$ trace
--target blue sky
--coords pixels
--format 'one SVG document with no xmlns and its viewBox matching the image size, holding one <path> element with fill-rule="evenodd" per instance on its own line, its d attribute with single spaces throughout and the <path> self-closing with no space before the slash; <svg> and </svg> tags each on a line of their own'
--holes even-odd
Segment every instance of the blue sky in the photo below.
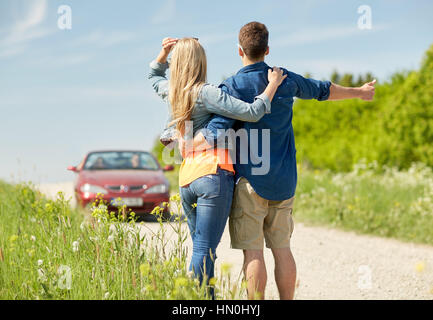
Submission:
<svg viewBox="0 0 433 320">
<path fill-rule="evenodd" d="M 0 131 L 0 179 L 13 180 L 32 180 L 37 183 L 73 180 L 73 175 L 65 170 L 68 165 L 77 164 L 86 152 L 95 149 L 119 148 L 150 149 L 163 126 L 167 115 L 167 108 L 155 95 L 146 79 L 147 65 L 158 53 L 162 38 L 168 36 L 180 37 L 191 36 L 198 37 L 207 51 L 209 67 L 208 81 L 217 84 L 226 76 L 235 73 L 241 66 L 237 51 L 237 34 L 242 25 L 253 20 L 264 22 L 270 31 L 270 55 L 267 59 L 268 64 L 283 66 L 302 75 L 307 72 L 320 79 L 328 77 L 334 68 L 341 72 L 364 73 L 370 70 L 383 82 L 395 71 L 418 68 L 424 53 L 433 41 L 433 4 L 432 0 L 406 1 L 397 0 L 379 1 L 326 0 L 304 1 L 216 1 L 176 0 L 152 1 L 133 0 L 123 1 L 101 0 L 83 1 L 61 0 L 1 0 L 0 5 L 0 109 L 2 116 Z M 360 5 L 371 5 L 373 24 L 371 31 L 357 29 L 358 14 L 357 10 Z M 66 4 L 72 8 L 72 30 L 60 30 L 57 25 L 59 6 Z"/>
</svg>

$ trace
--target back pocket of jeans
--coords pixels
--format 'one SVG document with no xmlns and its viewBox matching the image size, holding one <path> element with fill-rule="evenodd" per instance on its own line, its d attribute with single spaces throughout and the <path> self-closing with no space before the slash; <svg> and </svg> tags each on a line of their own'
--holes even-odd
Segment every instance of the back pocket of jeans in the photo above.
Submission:
<svg viewBox="0 0 433 320">
<path fill-rule="evenodd" d="M 193 186 L 194 190 L 199 197 L 206 199 L 210 199 L 219 197 L 221 192 L 220 187 L 221 189 L 220 182 L 220 177 L 217 175 L 207 175 L 200 178 L 199 178 L 193 182 Z"/>
</svg>

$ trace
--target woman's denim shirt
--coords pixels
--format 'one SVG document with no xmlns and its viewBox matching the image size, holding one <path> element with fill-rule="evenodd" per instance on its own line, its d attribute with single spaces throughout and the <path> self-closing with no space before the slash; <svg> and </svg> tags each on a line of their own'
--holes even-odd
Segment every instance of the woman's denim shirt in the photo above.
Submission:
<svg viewBox="0 0 433 320">
<path fill-rule="evenodd" d="M 271 103 L 268 97 L 264 94 L 257 96 L 254 102 L 250 104 L 229 95 L 214 85 L 204 84 L 199 94 L 190 119 L 193 123 L 193 134 L 195 135 L 197 131 L 205 127 L 210 120 L 213 114 L 217 114 L 226 117 L 247 122 L 257 122 L 266 114 L 271 113 Z M 169 83 L 166 76 L 166 71 L 169 67 L 168 63 L 163 64 L 153 61 L 150 64 L 150 69 L 149 78 L 155 91 L 162 99 L 168 103 Z M 161 140 L 173 140 L 176 127 L 172 126 L 166 127 L 161 136 Z M 168 122 L 171 122 L 171 115 Z"/>
</svg>

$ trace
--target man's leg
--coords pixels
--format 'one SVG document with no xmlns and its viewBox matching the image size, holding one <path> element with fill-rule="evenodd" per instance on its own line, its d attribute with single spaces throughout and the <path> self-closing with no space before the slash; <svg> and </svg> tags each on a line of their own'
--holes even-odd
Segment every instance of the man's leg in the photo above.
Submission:
<svg viewBox="0 0 433 320">
<path fill-rule="evenodd" d="M 271 249 L 275 260 L 275 271 L 274 269 L 276 283 L 279 291 L 280 299 L 283 300 L 293 300 L 294 296 L 296 281 L 296 266 L 295 261 L 291 252 L 290 248 L 283 248 L 279 249 Z"/>
<path fill-rule="evenodd" d="M 264 223 L 264 234 L 266 241 L 267 247 L 272 249 L 275 262 L 275 277 L 281 300 L 292 300 L 294 296 L 296 281 L 296 265 L 290 249 L 290 242 L 294 224 L 292 217 L 292 213 L 294 198 L 282 201 L 269 201 L 269 213 L 266 217 Z"/>
<path fill-rule="evenodd" d="M 244 271 L 245 279 L 247 282 L 247 287 L 248 299 L 251 300 L 260 299 L 264 300 L 265 295 L 265 291 L 267 279 L 267 273 L 263 254 L 263 250 L 244 250 Z"/>
<path fill-rule="evenodd" d="M 241 178 L 235 188 L 233 203 L 229 224 L 232 248 L 238 249 L 242 249 L 244 253 L 244 263 L 243 267 L 245 279 L 247 283 L 248 299 L 256 299 L 255 293 L 259 291 L 260 299 L 264 299 L 264 295 L 267 278 L 265 263 L 263 255 L 264 234 L 263 233 L 263 224 L 267 213 L 268 201 L 257 195 L 252 187 L 245 178 Z"/>
</svg>

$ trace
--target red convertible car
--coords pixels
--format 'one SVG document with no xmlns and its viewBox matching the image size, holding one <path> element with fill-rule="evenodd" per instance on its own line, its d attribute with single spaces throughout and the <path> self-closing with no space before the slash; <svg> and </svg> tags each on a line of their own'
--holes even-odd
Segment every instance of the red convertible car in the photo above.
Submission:
<svg viewBox="0 0 433 320">
<path fill-rule="evenodd" d="M 97 194 L 103 194 L 103 198 L 109 205 L 109 210 L 116 211 L 118 206 L 125 205 L 139 216 L 150 213 L 156 206 L 160 206 L 164 202 L 169 202 L 169 195 L 170 185 L 164 174 L 165 171 L 172 171 L 174 166 L 168 166 L 162 168 L 154 156 L 148 152 L 140 151 L 95 151 L 87 154 L 83 161 L 78 167 L 71 166 L 67 169 L 78 174 L 77 180 L 75 186 L 75 192 L 77 203 L 84 208 L 92 204 L 96 198 Z"/>
</svg>

